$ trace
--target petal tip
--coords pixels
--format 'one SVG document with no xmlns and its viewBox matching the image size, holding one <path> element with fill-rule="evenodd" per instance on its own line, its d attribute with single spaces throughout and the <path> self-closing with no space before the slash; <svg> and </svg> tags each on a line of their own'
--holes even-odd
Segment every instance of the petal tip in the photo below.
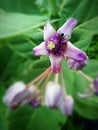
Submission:
<svg viewBox="0 0 98 130">
<path fill-rule="evenodd" d="M 34 55 L 38 56 L 41 55 L 47 55 L 48 54 L 45 46 L 45 42 L 42 42 L 41 44 L 35 47 L 34 47 L 32 51 L 33 51 Z"/>
<path fill-rule="evenodd" d="M 35 48 L 33 48 L 32 51 L 34 54 L 35 55 L 37 56 L 37 52 Z"/>
<path fill-rule="evenodd" d="M 77 19 L 76 19 L 72 17 L 73 18 L 69 18 L 70 22 L 75 24 L 75 26 L 78 22 Z"/>
<path fill-rule="evenodd" d="M 78 22 L 75 18 L 69 18 L 67 21 L 67 26 L 71 28 L 72 29 L 74 29 Z"/>
<path fill-rule="evenodd" d="M 45 41 L 49 39 L 56 31 L 55 30 L 52 26 L 49 20 L 48 20 L 45 25 L 44 28 L 44 39 Z"/>
<path fill-rule="evenodd" d="M 71 36 L 72 31 L 75 27 L 77 24 L 77 20 L 74 18 L 69 18 L 59 30 L 58 28 L 58 32 L 64 33 L 66 35 Z"/>
<path fill-rule="evenodd" d="M 82 59 L 84 61 L 88 59 L 88 56 L 84 53 L 82 52 L 78 54 L 78 56 L 82 62 Z"/>
</svg>

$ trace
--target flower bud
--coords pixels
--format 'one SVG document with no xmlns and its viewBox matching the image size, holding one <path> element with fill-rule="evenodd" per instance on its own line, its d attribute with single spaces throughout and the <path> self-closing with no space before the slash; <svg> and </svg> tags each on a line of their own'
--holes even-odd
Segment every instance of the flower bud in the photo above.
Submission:
<svg viewBox="0 0 98 130">
<path fill-rule="evenodd" d="M 4 103 L 10 107 L 10 108 L 14 109 L 18 107 L 19 106 L 21 106 L 26 103 L 29 102 L 38 95 L 38 93 L 35 87 L 34 86 L 26 87 L 26 85 L 22 82 L 18 82 L 14 84 L 13 84 L 7 91 L 3 99 Z"/>
<path fill-rule="evenodd" d="M 96 95 L 98 95 L 98 76 L 93 82 L 93 84 L 94 90 Z"/>
<path fill-rule="evenodd" d="M 82 70 L 85 65 L 87 64 L 87 60 L 82 61 L 78 61 L 70 58 L 67 58 L 67 64 L 69 69 L 76 70 Z"/>
<path fill-rule="evenodd" d="M 15 105 L 18 105 L 17 102 L 13 102 L 13 101 L 15 97 L 16 96 L 18 96 L 16 95 L 22 92 L 25 90 L 26 86 L 23 82 L 18 82 L 14 84 L 10 86 L 10 87 L 5 94 L 4 99 L 3 97 L 3 102 L 7 105 L 12 108 L 14 108 Z"/>
<path fill-rule="evenodd" d="M 60 85 L 53 82 L 49 82 L 46 87 L 45 98 L 45 105 L 49 107 L 50 108 L 58 108 L 58 107 L 61 103 L 64 96 L 64 94 L 62 88 L 59 86 Z"/>
<path fill-rule="evenodd" d="M 68 116 L 72 115 L 74 102 L 73 98 L 70 96 L 66 96 L 63 102 L 60 106 L 60 109 L 63 115 L 68 115 Z"/>
<path fill-rule="evenodd" d="M 29 93 L 27 99 L 26 97 L 27 102 L 33 101 L 32 100 L 37 98 L 39 94 L 39 90 L 33 85 L 27 88 Z"/>
<path fill-rule="evenodd" d="M 35 108 L 39 106 L 41 102 L 40 99 L 36 98 L 34 99 L 29 103 L 32 108 Z"/>
</svg>

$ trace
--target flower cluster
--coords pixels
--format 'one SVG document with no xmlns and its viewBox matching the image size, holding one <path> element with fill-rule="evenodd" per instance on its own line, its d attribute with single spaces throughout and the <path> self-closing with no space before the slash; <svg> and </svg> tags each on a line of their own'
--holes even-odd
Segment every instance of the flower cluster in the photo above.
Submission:
<svg viewBox="0 0 98 130">
<path fill-rule="evenodd" d="M 50 108 L 58 109 L 65 115 L 71 115 L 73 111 L 74 101 L 73 97 L 72 96 L 67 94 L 62 68 L 62 59 L 65 59 L 67 63 L 68 69 L 70 69 L 74 70 L 78 72 L 85 78 L 90 81 L 91 86 L 93 86 L 91 90 L 97 94 L 98 94 L 98 78 L 94 80 L 91 79 L 81 71 L 83 67 L 87 64 L 88 57 L 85 52 L 74 46 L 69 40 L 70 40 L 72 31 L 75 27 L 77 23 L 77 19 L 71 18 L 66 21 L 63 26 L 56 31 L 52 26 L 49 21 L 48 21 L 44 27 L 44 40 L 41 44 L 34 48 L 33 47 L 33 52 L 36 56 L 43 55 L 48 55 L 51 63 L 51 66 L 47 69 L 35 79 L 26 85 L 26 84 L 21 81 L 15 83 L 11 86 L 10 86 L 5 95 L 3 99 L 4 103 L 8 105 L 11 109 L 15 109 L 20 106 L 25 105 L 23 104 L 28 103 L 34 108 L 35 108 L 41 105 L 44 105 Z M 85 93 L 87 94 L 78 94 L 82 97 L 88 97 L 86 96 L 91 94 L 89 93 Z M 54 74 L 54 80 L 50 80 L 52 74 Z M 59 74 L 60 76 L 61 81 L 59 84 Z"/>
</svg>

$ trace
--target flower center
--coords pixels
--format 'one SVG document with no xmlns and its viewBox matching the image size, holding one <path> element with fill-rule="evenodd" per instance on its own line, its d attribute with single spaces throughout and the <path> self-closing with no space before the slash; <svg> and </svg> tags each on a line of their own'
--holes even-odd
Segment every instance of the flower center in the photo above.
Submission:
<svg viewBox="0 0 98 130">
<path fill-rule="evenodd" d="M 67 41 L 64 36 L 64 34 L 63 36 L 61 32 L 61 34 L 57 33 L 55 34 L 51 37 L 45 42 L 46 48 L 49 54 L 52 53 L 50 54 L 57 55 L 62 55 L 63 57 L 66 47 L 67 43 L 66 45 Z"/>
<path fill-rule="evenodd" d="M 48 44 L 47 48 L 51 50 L 54 48 L 55 48 L 55 43 L 53 42 L 48 42 Z"/>
</svg>

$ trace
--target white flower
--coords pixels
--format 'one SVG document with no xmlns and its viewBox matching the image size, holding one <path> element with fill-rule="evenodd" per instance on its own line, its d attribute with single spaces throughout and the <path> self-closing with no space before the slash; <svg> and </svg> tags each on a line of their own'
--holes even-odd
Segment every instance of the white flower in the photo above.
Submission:
<svg viewBox="0 0 98 130">
<path fill-rule="evenodd" d="M 49 82 L 46 87 L 45 96 L 45 105 L 49 107 L 50 108 L 58 108 L 61 103 L 64 96 L 63 90 L 62 89 L 59 84 L 57 84 L 53 82 Z"/>
<path fill-rule="evenodd" d="M 63 102 L 60 106 L 60 109 L 63 115 L 67 115 L 68 116 L 72 115 L 73 110 L 74 100 L 72 97 L 73 96 L 66 96 Z"/>
<path fill-rule="evenodd" d="M 24 105 L 22 104 L 28 103 L 38 96 L 39 91 L 34 87 L 36 86 L 32 86 L 28 87 L 22 82 L 18 82 L 16 83 L 11 86 L 10 87 L 7 91 L 3 99 L 3 102 L 11 108 L 14 109 L 19 106 Z"/>
</svg>

